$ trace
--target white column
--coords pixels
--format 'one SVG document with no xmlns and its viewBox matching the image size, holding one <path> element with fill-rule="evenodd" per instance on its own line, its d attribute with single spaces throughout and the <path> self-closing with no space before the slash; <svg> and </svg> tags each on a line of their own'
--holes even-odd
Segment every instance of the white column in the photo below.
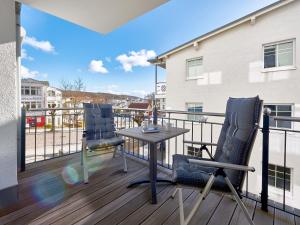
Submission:
<svg viewBox="0 0 300 225">
<path fill-rule="evenodd" d="M 15 2 L 11 0 L 1 0 L 0 3 L 0 191 L 17 185 L 17 152 L 18 114 L 18 110 L 20 106 L 18 95 L 19 81 L 17 70 L 17 61 L 16 48 L 17 44 L 16 39 L 16 25 Z"/>
</svg>

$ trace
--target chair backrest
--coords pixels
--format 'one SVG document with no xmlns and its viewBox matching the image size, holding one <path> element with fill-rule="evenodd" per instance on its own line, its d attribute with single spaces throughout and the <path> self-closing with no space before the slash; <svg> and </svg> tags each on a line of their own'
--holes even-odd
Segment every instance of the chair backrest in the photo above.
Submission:
<svg viewBox="0 0 300 225">
<path fill-rule="evenodd" d="M 257 97 L 250 98 L 229 98 L 226 109 L 225 119 L 220 135 L 216 151 L 214 158 L 216 161 L 235 164 L 242 165 L 248 165 L 248 164 L 253 146 L 259 126 L 263 102 Z M 232 183 L 235 187 L 241 190 L 244 181 L 245 173 L 243 172 L 231 170 L 226 170 L 225 172 Z"/>
<path fill-rule="evenodd" d="M 112 109 L 112 105 L 108 104 L 102 104 L 84 103 L 83 106 L 84 106 L 85 116 L 84 115 L 85 121 L 85 129 L 87 133 L 86 136 L 87 140 L 97 140 L 102 138 L 107 139 L 115 137 L 114 129 L 114 121 Z"/>
</svg>

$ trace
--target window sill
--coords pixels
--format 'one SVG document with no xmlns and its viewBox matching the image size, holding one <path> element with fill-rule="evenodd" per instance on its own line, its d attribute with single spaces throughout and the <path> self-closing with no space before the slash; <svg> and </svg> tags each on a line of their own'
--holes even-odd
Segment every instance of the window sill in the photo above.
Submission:
<svg viewBox="0 0 300 225">
<path fill-rule="evenodd" d="M 294 66 L 286 66 L 284 67 L 277 67 L 271 68 L 261 69 L 263 70 L 260 72 L 264 73 L 273 72 L 286 71 L 290 70 L 294 70 L 298 69 Z"/>
<path fill-rule="evenodd" d="M 193 80 L 203 79 L 205 77 L 201 76 L 196 77 L 186 78 L 186 81 Z"/>
<path fill-rule="evenodd" d="M 269 191 L 271 195 L 273 195 L 277 197 L 282 197 L 283 193 L 283 189 L 280 189 L 273 186 L 269 185 Z M 289 191 L 290 190 L 286 190 L 285 193 L 286 193 L 286 197 L 291 199 L 292 197 L 293 199 L 293 194 L 291 190 Z"/>
</svg>

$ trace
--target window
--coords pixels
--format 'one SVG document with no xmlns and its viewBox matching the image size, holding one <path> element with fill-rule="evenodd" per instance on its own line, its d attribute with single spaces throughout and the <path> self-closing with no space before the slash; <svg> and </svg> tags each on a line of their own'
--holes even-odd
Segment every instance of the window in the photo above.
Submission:
<svg viewBox="0 0 300 225">
<path fill-rule="evenodd" d="M 201 112 L 203 111 L 203 107 L 201 103 L 187 103 L 187 111 L 190 112 L 197 112 L 195 113 Z M 191 114 L 187 116 L 187 119 L 190 120 L 195 121 L 199 121 L 201 117 L 201 115 L 195 115 Z"/>
<path fill-rule="evenodd" d="M 23 88 L 22 86 L 21 94 L 24 95 L 30 95 L 30 87 L 28 86 L 24 86 Z"/>
<path fill-rule="evenodd" d="M 271 116 L 278 116 L 291 117 L 292 115 L 292 105 L 283 104 L 281 105 L 266 105 L 263 107 L 268 108 L 271 110 Z M 292 127 L 291 121 L 276 121 L 273 119 L 270 120 L 270 125 L 271 127 L 282 128 L 286 128 L 291 129 Z"/>
<path fill-rule="evenodd" d="M 54 97 L 55 95 L 55 91 L 51 90 L 48 91 L 48 96 L 50 97 Z"/>
<path fill-rule="evenodd" d="M 38 95 L 37 87 L 31 87 L 31 95 Z"/>
<path fill-rule="evenodd" d="M 264 67 L 265 69 L 272 68 L 294 66 L 294 47 L 295 45 L 293 40 L 290 41 L 282 42 L 280 42 L 269 45 L 264 45 Z"/>
<path fill-rule="evenodd" d="M 188 146 L 187 154 L 191 156 L 199 156 L 200 150 L 200 148 L 197 148 L 192 146 Z"/>
<path fill-rule="evenodd" d="M 200 58 L 188 59 L 186 63 L 187 69 L 187 79 L 192 79 L 201 77 L 203 73 L 203 59 L 202 57 Z"/>
<path fill-rule="evenodd" d="M 284 186 L 284 167 L 272 164 L 269 164 L 268 169 L 268 181 L 269 185 L 283 190 Z M 286 173 L 285 188 L 286 191 L 291 191 L 291 168 L 287 168 L 286 166 L 285 171 Z"/>
<path fill-rule="evenodd" d="M 36 102 L 31 102 L 31 109 L 36 109 L 37 107 Z"/>
</svg>

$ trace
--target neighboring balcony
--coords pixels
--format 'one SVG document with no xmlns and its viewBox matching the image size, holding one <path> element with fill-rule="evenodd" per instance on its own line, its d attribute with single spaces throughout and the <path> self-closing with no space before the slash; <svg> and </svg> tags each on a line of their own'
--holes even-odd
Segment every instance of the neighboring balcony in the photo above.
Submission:
<svg viewBox="0 0 300 225">
<path fill-rule="evenodd" d="M 26 140 L 24 151 L 26 162 L 24 166 L 25 171 L 19 173 L 19 180 L 20 200 L 15 204 L 4 209 L 0 209 L 0 224 L 68 224 L 72 223 L 85 224 L 179 224 L 179 216 L 177 200 L 169 198 L 175 187 L 171 185 L 158 185 L 158 205 L 150 205 L 148 185 L 128 189 L 126 186 L 132 181 L 147 175 L 148 171 L 147 166 L 149 157 L 147 144 L 130 138 L 126 139 L 125 148 L 129 157 L 127 174 L 122 173 L 122 161 L 120 157 L 112 158 L 112 149 L 101 150 L 89 159 L 92 172 L 89 184 L 83 184 L 80 162 L 81 139 L 84 128 L 83 118 L 84 110 L 79 109 L 56 109 L 61 113 L 53 115 L 45 114 L 45 122 L 50 117 L 59 117 L 64 125 L 49 128 L 46 123 L 31 127 L 27 127 L 24 133 Z M 256 141 L 255 150 L 250 161 L 251 165 L 256 167 L 255 175 L 248 175 L 244 186 L 244 196 L 243 200 L 257 225 L 274 224 L 300 224 L 299 211 L 289 199 L 288 185 L 297 186 L 296 179 L 288 180 L 291 175 L 288 171 L 281 174 L 283 179 L 283 189 L 277 189 L 281 196 L 277 199 L 261 199 L 260 194 L 262 190 L 262 153 L 263 133 L 260 132 Z M 176 153 L 200 156 L 199 146 L 191 145 L 188 141 L 203 141 L 216 143 L 223 120 L 223 114 L 217 113 L 191 113 L 179 111 L 165 111 L 160 113 L 159 123 L 163 125 L 168 122 L 177 127 L 184 127 L 190 129 L 189 133 L 160 144 L 157 151 L 159 164 L 159 172 L 161 176 L 171 177 L 172 155 Z M 205 200 L 204 204 L 199 208 L 190 224 L 231 224 L 242 225 L 248 223 L 234 201 L 225 195 L 212 193 Z M 138 110 L 115 109 L 115 119 L 116 129 L 135 127 L 144 119 L 145 115 L 144 111 Z M 289 129 L 270 128 L 271 132 L 276 132 L 276 141 L 282 133 L 283 149 L 282 164 L 285 169 L 290 162 L 289 151 L 290 145 L 294 146 L 298 131 Z M 195 190 L 187 189 L 183 192 L 185 209 L 190 208 L 195 198 L 199 193 Z M 268 204 L 268 212 L 261 211 L 261 204 Z M 278 153 L 269 150 L 269 158 L 273 161 L 273 155 Z M 212 154 L 215 150 L 215 145 L 208 147 Z M 294 168 L 292 177 L 299 177 Z M 299 155 L 293 153 L 293 157 L 299 160 Z M 274 118 L 278 120 L 288 120 L 289 118 Z M 297 119 L 290 118 L 292 123 L 296 123 Z M 263 128 L 264 134 L 270 131 Z M 271 180 L 267 176 L 266 181 Z M 270 140 L 272 144 L 272 134 Z"/>
</svg>

